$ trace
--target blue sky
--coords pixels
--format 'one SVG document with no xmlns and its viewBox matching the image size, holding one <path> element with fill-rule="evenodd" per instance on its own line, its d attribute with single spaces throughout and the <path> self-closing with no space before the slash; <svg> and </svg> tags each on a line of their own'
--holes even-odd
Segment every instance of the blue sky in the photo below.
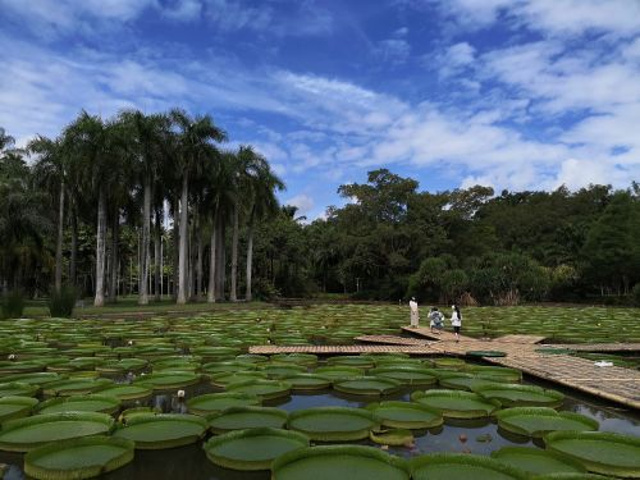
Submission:
<svg viewBox="0 0 640 480">
<path fill-rule="evenodd" d="M 209 113 L 229 134 L 228 148 L 250 143 L 266 156 L 289 187 L 281 199 L 296 206 L 311 219 L 322 216 L 327 205 L 344 203 L 335 192 L 340 183 L 365 182 L 367 170 L 383 167 L 419 180 L 422 190 L 436 191 L 481 184 L 499 189 L 554 189 L 563 184 L 574 189 L 593 183 L 609 183 L 621 188 L 640 178 L 640 0 L 63 0 L 0 0 L 0 124 L 22 144 L 36 134 L 55 135 L 84 108 L 107 117 L 128 106 L 154 113 L 179 105 L 194 113 Z"/>
</svg>

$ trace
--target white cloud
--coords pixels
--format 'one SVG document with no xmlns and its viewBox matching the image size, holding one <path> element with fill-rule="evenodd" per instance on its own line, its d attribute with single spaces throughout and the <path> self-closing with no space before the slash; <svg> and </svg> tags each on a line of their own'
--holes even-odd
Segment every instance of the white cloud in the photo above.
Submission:
<svg viewBox="0 0 640 480">
<path fill-rule="evenodd" d="M 443 14 L 465 28 L 473 27 L 478 28 L 487 27 L 499 21 L 513 27 L 524 25 L 530 29 L 544 32 L 553 35 L 580 35 L 589 31 L 626 36 L 636 34 L 640 29 L 640 3 L 636 0 L 421 0 L 431 4 L 437 4 Z"/>
<path fill-rule="evenodd" d="M 162 12 L 164 16 L 174 20 L 183 21 L 190 21 L 199 19 L 201 15 L 203 7 L 201 0 L 178 0 L 174 5 L 168 5 Z"/>
<path fill-rule="evenodd" d="M 438 73 L 441 78 L 446 79 L 454 75 L 460 74 L 466 67 L 472 65 L 475 59 L 475 48 L 467 42 L 462 42 L 451 46 L 445 50 L 442 54 L 435 56 L 435 65 L 438 69 Z M 429 63 L 433 56 L 429 55 L 424 59 Z"/>
<path fill-rule="evenodd" d="M 408 59 L 411 53 L 411 46 L 407 41 L 401 38 L 391 38 L 378 42 L 375 52 L 377 57 L 381 58 L 381 61 L 393 64 L 402 64 Z"/>
<path fill-rule="evenodd" d="M 306 216 L 314 209 L 315 205 L 313 198 L 306 194 L 299 194 L 295 196 L 288 199 L 283 203 L 294 206 L 298 208 L 297 216 Z"/>
</svg>

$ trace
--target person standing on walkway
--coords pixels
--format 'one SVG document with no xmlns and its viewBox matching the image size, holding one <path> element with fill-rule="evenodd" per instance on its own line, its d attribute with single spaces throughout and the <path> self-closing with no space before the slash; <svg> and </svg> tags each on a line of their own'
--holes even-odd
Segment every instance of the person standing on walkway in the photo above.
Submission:
<svg viewBox="0 0 640 480">
<path fill-rule="evenodd" d="M 419 315 L 418 304 L 416 301 L 415 297 L 412 297 L 409 303 L 410 309 L 410 324 L 411 328 L 418 328 L 419 324 Z"/>
<path fill-rule="evenodd" d="M 456 339 L 456 342 L 459 342 L 459 336 L 462 324 L 462 316 L 459 307 L 456 305 L 452 305 L 452 309 L 453 311 L 451 319 L 451 324 L 453 328 Z"/>
<path fill-rule="evenodd" d="M 437 307 L 432 307 L 429 314 L 430 324 L 430 329 L 431 333 L 440 335 L 443 328 L 443 321 L 444 315 L 439 311 Z"/>
</svg>

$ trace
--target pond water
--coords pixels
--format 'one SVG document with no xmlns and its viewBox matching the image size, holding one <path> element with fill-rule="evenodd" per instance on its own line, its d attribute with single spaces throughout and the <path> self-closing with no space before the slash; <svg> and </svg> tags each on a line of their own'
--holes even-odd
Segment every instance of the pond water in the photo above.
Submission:
<svg viewBox="0 0 640 480">
<path fill-rule="evenodd" d="M 127 466 L 102 477 L 106 480 L 152 479 L 191 480 L 269 480 L 270 472 L 238 472 L 217 467 L 207 459 L 201 444 L 181 448 L 153 451 L 136 451 L 134 461 Z M 505 446 L 514 445 L 543 447 L 542 443 L 504 432 L 498 428 L 495 420 L 456 420 L 446 421 L 443 426 L 433 430 L 415 431 L 415 446 L 411 448 L 399 447 L 390 447 L 388 452 L 405 458 L 435 452 L 455 452 L 488 455 L 493 451 Z M 629 434 L 640 437 L 640 415 L 602 402 L 593 398 L 579 395 L 550 384 L 533 381 L 526 382 L 563 391 L 567 396 L 562 410 L 577 412 L 600 421 L 600 430 Z M 294 395 L 278 400 L 264 402 L 264 406 L 274 406 L 290 411 L 320 406 L 336 406 L 363 407 L 379 398 L 349 396 L 328 389 L 312 395 Z M 23 455 L 0 452 L 0 463 L 9 464 L 9 469 L 4 478 L 10 480 L 27 479 L 22 470 Z M 181 406 L 172 395 L 157 395 L 151 403 L 167 411 L 179 411 Z M 220 390 L 204 383 L 187 389 L 187 397 Z M 385 396 L 383 400 L 398 400 L 409 401 L 409 395 L 414 389 L 407 389 L 393 395 Z M 376 445 L 368 441 L 357 442 L 363 445 Z"/>
</svg>

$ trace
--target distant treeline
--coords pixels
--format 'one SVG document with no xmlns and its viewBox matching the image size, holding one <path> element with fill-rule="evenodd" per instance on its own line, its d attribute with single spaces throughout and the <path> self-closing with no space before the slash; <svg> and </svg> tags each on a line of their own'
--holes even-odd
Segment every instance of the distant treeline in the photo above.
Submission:
<svg viewBox="0 0 640 480">
<path fill-rule="evenodd" d="M 578 301 L 598 299 L 614 303 L 630 303 L 640 296 L 640 190 L 634 181 L 627 190 L 614 190 L 611 186 L 593 185 L 574 192 L 562 187 L 552 192 L 496 192 L 481 186 L 434 193 L 420 191 L 418 182 L 383 169 L 369 172 L 366 183 L 342 185 L 337 192 L 350 202 L 341 208 L 329 207 L 326 218 L 307 223 L 292 206 L 279 206 L 274 193 L 285 186 L 269 167 L 269 162 L 247 146 L 228 152 L 218 146 L 227 137 L 209 116 L 192 116 L 178 109 L 158 116 L 128 110 L 107 121 L 83 112 L 54 139 L 38 137 L 23 151 L 12 148 L 13 139 L 0 128 L 0 291 L 21 291 L 30 296 L 43 295 L 69 284 L 99 303 L 135 293 L 143 304 L 170 295 L 179 302 L 310 296 L 321 292 L 350 294 L 353 298 L 396 301 L 412 296 L 429 302 L 498 305 L 532 301 Z"/>
</svg>

